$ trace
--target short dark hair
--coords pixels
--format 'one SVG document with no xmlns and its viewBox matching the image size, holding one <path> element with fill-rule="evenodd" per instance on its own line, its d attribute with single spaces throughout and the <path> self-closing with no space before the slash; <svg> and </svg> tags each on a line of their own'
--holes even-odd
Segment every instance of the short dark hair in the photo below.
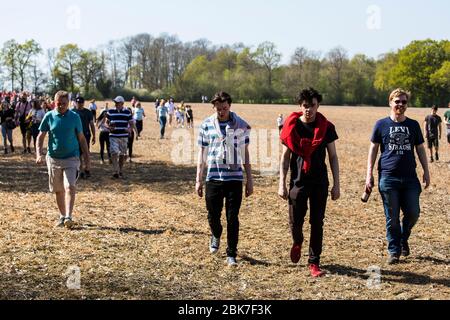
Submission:
<svg viewBox="0 0 450 320">
<path fill-rule="evenodd" d="M 307 102 L 312 102 L 314 98 L 316 98 L 319 104 L 320 103 L 323 101 L 323 97 L 322 96 L 318 91 L 311 87 L 301 91 L 297 98 L 297 103 L 300 104 L 301 104 L 306 101 Z"/>
<path fill-rule="evenodd" d="M 437 111 L 438 111 L 438 106 L 434 105 L 433 107 L 432 105 L 432 110 Z"/>
<path fill-rule="evenodd" d="M 215 105 L 215 103 L 219 102 L 220 103 L 228 102 L 228 104 L 232 105 L 232 100 L 231 96 L 228 93 L 221 91 L 217 93 L 216 93 L 212 100 L 211 101 L 212 104 Z"/>
</svg>

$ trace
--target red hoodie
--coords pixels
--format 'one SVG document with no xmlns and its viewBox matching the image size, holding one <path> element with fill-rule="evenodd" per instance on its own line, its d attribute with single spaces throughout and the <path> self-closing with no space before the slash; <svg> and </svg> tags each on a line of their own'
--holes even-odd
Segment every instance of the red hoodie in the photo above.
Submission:
<svg viewBox="0 0 450 320">
<path fill-rule="evenodd" d="M 302 112 L 294 113 L 287 118 L 283 129 L 281 133 L 281 141 L 294 153 L 303 158 L 304 162 L 302 170 L 306 173 L 311 169 L 311 156 L 324 141 L 329 128 L 333 127 L 333 124 L 328 121 L 321 113 L 317 113 L 316 120 L 317 125 L 314 131 L 314 137 L 313 139 L 301 137 L 296 129 L 297 122 L 303 114 Z"/>
</svg>

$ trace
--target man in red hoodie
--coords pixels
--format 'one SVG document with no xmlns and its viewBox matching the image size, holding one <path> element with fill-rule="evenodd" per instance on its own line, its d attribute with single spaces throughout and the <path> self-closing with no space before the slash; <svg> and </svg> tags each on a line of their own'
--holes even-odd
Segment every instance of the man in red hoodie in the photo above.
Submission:
<svg viewBox="0 0 450 320">
<path fill-rule="evenodd" d="M 323 228 L 329 189 L 329 184 L 327 168 L 325 161 L 327 152 L 329 159 L 330 165 L 333 176 L 334 184 L 331 190 L 331 198 L 335 201 L 340 198 L 339 162 L 336 150 L 335 142 L 338 138 L 334 125 L 327 120 L 318 110 L 323 97 L 313 87 L 302 91 L 297 99 L 300 106 L 300 112 L 293 113 L 286 121 L 280 136 L 283 144 L 283 152 L 281 160 L 279 196 L 285 200 L 289 200 L 289 209 L 290 225 L 294 244 L 291 250 L 291 259 L 293 263 L 299 263 L 304 238 L 302 229 L 308 208 L 308 199 L 310 203 L 310 213 L 311 235 L 309 253 L 309 266 L 312 277 L 319 277 L 325 274 L 320 270 L 320 258 L 322 253 L 323 233 Z M 286 182 L 289 169 L 291 169 L 290 189 L 288 190 Z"/>
</svg>

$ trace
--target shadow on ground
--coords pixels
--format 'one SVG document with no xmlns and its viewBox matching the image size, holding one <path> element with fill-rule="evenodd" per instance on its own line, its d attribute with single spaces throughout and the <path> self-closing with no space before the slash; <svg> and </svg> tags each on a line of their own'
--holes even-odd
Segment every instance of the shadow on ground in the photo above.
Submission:
<svg viewBox="0 0 450 320">
<path fill-rule="evenodd" d="M 191 167 L 170 165 L 163 162 L 140 162 L 136 163 L 127 163 L 124 169 L 124 180 L 114 180 L 112 177 L 113 171 L 111 165 L 101 165 L 94 163 L 91 171 L 93 176 L 88 180 L 80 180 L 78 186 L 80 191 L 94 191 L 98 190 L 107 191 L 115 191 L 119 188 L 123 192 L 128 192 L 133 187 L 137 186 L 163 193 L 175 193 L 180 194 L 193 193 L 195 189 L 196 167 Z M 46 166 L 37 166 L 33 161 L 34 157 L 20 157 L 12 156 L 0 158 L 0 192 L 21 192 L 25 193 L 36 192 L 48 192 L 48 178 Z M 93 153 L 92 157 L 96 159 L 98 155 Z"/>
<path fill-rule="evenodd" d="M 391 270 L 382 270 L 382 278 L 384 282 L 394 282 L 411 285 L 428 285 L 432 284 L 446 286 L 444 287 L 450 288 L 450 278 L 432 278 L 428 276 L 415 273 L 411 272 Z M 322 268 L 333 274 L 342 275 L 367 280 L 369 277 L 368 271 L 352 267 L 339 265 L 327 265 Z"/>
</svg>

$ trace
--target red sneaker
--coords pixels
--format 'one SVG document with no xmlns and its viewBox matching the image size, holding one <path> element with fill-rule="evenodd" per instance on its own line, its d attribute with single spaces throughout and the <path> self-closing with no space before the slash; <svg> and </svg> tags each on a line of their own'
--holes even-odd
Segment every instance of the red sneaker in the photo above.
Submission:
<svg viewBox="0 0 450 320">
<path fill-rule="evenodd" d="M 320 269 L 319 265 L 315 264 L 311 264 L 309 268 L 310 268 L 311 275 L 313 278 L 317 278 L 322 277 L 325 273 Z"/>
<path fill-rule="evenodd" d="M 291 255 L 290 253 L 291 259 L 291 261 L 295 264 L 296 264 L 300 261 L 301 255 L 301 249 L 302 249 L 301 245 L 294 245 L 291 250 Z"/>
</svg>

